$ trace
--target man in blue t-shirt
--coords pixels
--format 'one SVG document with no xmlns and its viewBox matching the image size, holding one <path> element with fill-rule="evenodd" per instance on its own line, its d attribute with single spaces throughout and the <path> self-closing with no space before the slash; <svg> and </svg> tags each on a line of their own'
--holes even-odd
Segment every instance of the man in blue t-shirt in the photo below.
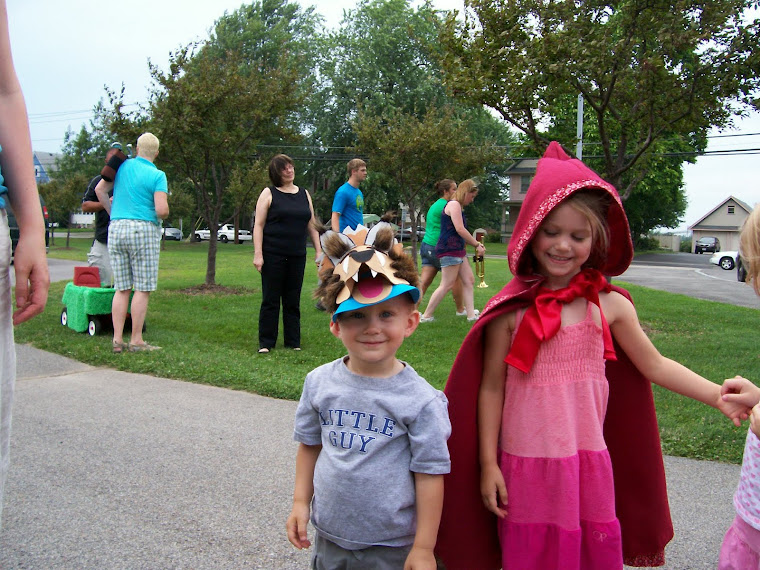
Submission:
<svg viewBox="0 0 760 570">
<path fill-rule="evenodd" d="M 341 232 L 347 227 L 354 229 L 363 222 L 363 212 L 364 198 L 359 186 L 367 177 L 367 169 L 366 164 L 363 160 L 356 158 L 348 162 L 347 168 L 349 179 L 336 192 L 332 207 L 331 226 L 333 231 Z"/>
</svg>

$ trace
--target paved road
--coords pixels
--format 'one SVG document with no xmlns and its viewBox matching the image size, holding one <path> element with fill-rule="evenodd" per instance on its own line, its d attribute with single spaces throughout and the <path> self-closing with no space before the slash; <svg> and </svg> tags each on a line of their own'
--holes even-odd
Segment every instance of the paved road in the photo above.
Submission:
<svg viewBox="0 0 760 570">
<path fill-rule="evenodd" d="M 295 447 L 291 437 L 295 402 L 275 400 L 241 392 L 94 367 L 26 346 L 18 346 L 19 370 L 12 442 L 12 463 L 6 491 L 3 531 L 0 535 L 0 569 L 149 569 L 168 568 L 219 569 L 246 568 L 295 570 L 308 567 L 308 553 L 295 551 L 287 542 L 282 528 L 290 505 Z M 668 569 L 714 569 L 722 537 L 733 517 L 731 498 L 739 477 L 739 466 L 665 457 L 676 537 L 667 548 Z M 676 284 L 703 277 L 687 268 L 683 274 L 665 269 Z M 652 276 L 652 265 L 636 265 L 623 277 L 633 283 L 635 269 Z"/>
<path fill-rule="evenodd" d="M 6 491 L 3 531 L 0 535 L 0 569 L 238 569 L 307 569 L 308 553 L 293 550 L 282 531 L 289 508 L 293 481 L 295 446 L 291 438 L 295 402 L 270 399 L 247 393 L 93 367 L 26 346 L 19 346 L 19 373 L 12 442 L 12 464 Z M 722 537 L 733 517 L 731 498 L 738 481 L 739 466 L 666 457 L 666 468 L 676 537 L 667 548 L 668 569 L 714 569 Z"/>
<path fill-rule="evenodd" d="M 709 255 L 681 254 L 657 254 L 637 257 L 634 262 L 625 273 L 613 280 L 613 282 L 622 281 L 671 292 L 684 294 L 692 297 L 753 308 L 760 308 L 760 300 L 748 284 L 738 282 L 735 270 L 727 271 L 709 263 Z"/>
<path fill-rule="evenodd" d="M 48 266 L 51 278 L 51 282 L 60 281 L 68 281 L 73 280 L 75 266 L 86 265 L 86 262 L 78 261 L 72 261 L 52 258 L 48 258 Z M 12 283 L 15 287 L 15 273 L 12 269 L 11 272 Z"/>
<path fill-rule="evenodd" d="M 291 500 L 295 451 L 292 434 L 296 402 L 276 400 L 242 392 L 92 367 L 26 346 L 19 346 L 19 366 L 11 450 L 12 464 L 7 484 L 0 547 L 0 569 L 238 569 L 292 569 L 308 567 L 308 553 L 295 551 L 287 541 L 283 528 Z"/>
</svg>

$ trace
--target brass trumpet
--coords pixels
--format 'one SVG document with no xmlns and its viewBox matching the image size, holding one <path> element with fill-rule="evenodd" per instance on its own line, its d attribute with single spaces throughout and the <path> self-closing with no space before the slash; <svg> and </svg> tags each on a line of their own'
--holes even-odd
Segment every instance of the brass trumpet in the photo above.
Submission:
<svg viewBox="0 0 760 570">
<path fill-rule="evenodd" d="M 479 255 L 475 254 L 473 257 L 473 261 L 475 265 L 475 272 L 480 280 L 479 284 L 476 286 L 479 288 L 488 288 L 488 285 L 484 282 L 485 272 L 485 265 L 484 256 Z M 478 237 L 478 241 L 483 244 L 483 236 L 481 233 Z"/>
</svg>

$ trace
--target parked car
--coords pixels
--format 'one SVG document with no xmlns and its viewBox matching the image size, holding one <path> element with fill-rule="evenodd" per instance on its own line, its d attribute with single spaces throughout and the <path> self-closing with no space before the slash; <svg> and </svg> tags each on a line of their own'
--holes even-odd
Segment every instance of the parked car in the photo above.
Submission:
<svg viewBox="0 0 760 570">
<path fill-rule="evenodd" d="M 405 227 L 398 231 L 396 236 L 399 241 L 407 241 L 411 240 L 412 231 L 410 227 Z M 418 241 L 422 240 L 425 235 L 425 229 L 421 226 L 417 226 L 417 230 L 416 232 Z"/>
<path fill-rule="evenodd" d="M 183 239 L 182 232 L 178 228 L 167 226 L 162 228 L 162 233 L 163 239 L 168 240 L 175 240 L 180 241 Z"/>
<path fill-rule="evenodd" d="M 217 239 L 223 243 L 234 240 L 234 226 L 230 224 L 224 224 L 218 229 Z M 196 242 L 210 239 L 210 229 L 201 229 L 194 232 L 194 238 Z M 238 232 L 238 239 L 240 243 L 248 241 L 252 241 L 252 235 L 250 231 L 241 229 Z"/>
<path fill-rule="evenodd" d="M 742 283 L 746 282 L 747 270 L 743 262 L 740 251 L 736 258 L 737 280 Z"/>
<path fill-rule="evenodd" d="M 10 236 L 12 244 L 12 258 L 15 252 L 19 237 L 19 227 L 12 209 L 9 207 L 6 209 Z M 46 251 L 49 251 L 49 227 L 50 227 L 48 211 L 43 198 L 39 196 L 43 216 L 45 225 L 45 237 Z"/>
<path fill-rule="evenodd" d="M 707 236 L 709 237 L 703 237 L 698 239 L 695 244 L 695 254 L 701 254 L 705 252 L 715 253 L 720 251 L 720 243 L 718 239 L 719 238 Z"/>
<path fill-rule="evenodd" d="M 725 270 L 733 270 L 737 263 L 738 251 L 724 251 L 722 252 L 715 252 L 710 259 L 710 263 L 716 264 Z"/>
</svg>

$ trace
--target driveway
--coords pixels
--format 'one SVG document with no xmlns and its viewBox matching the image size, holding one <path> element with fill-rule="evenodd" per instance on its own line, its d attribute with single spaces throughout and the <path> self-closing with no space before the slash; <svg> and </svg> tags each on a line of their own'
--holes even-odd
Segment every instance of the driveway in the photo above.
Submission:
<svg viewBox="0 0 760 570">
<path fill-rule="evenodd" d="M 674 293 L 678 293 L 697 298 L 752 308 L 760 308 L 760 299 L 749 284 L 737 282 L 736 270 L 727 271 L 709 263 L 710 255 L 706 254 L 675 253 L 673 254 L 648 254 L 636 257 L 633 263 L 625 273 L 613 279 L 613 283 L 624 282 Z"/>
</svg>

